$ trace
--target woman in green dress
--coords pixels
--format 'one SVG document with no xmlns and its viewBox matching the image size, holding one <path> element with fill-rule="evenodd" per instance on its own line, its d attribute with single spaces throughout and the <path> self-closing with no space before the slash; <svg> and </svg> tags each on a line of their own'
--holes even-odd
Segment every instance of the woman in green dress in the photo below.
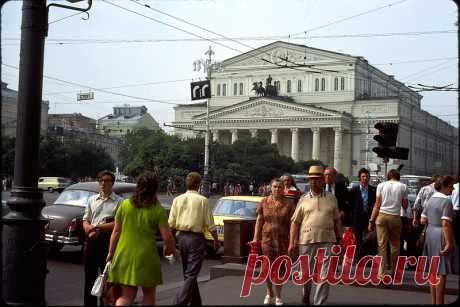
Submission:
<svg viewBox="0 0 460 307">
<path fill-rule="evenodd" d="M 121 284 L 121 295 L 116 301 L 115 306 L 121 306 L 132 305 L 137 293 L 138 287 L 142 287 L 143 295 L 143 305 L 155 305 L 155 292 L 156 286 L 162 283 L 160 260 L 156 243 L 156 233 L 160 232 L 165 244 L 164 255 L 176 254 L 175 241 L 169 229 L 166 213 L 158 201 L 156 194 L 159 183 L 158 177 L 151 172 L 144 172 L 137 180 L 136 190 L 131 199 L 126 199 L 120 204 L 115 216 L 115 225 L 111 237 L 107 261 L 112 261 L 111 267 L 108 278 L 108 282 Z"/>
</svg>

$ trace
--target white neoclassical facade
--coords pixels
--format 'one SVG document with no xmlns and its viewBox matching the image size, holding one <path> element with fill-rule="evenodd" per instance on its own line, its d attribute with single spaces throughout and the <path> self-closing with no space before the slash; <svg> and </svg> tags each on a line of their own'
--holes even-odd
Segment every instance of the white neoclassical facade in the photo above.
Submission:
<svg viewBox="0 0 460 307">
<path fill-rule="evenodd" d="M 334 167 L 347 176 L 356 175 L 359 169 L 373 162 L 383 166 L 382 161 L 371 149 L 378 144 L 371 137 L 377 133 L 373 126 L 378 122 L 399 122 L 398 146 L 410 148 L 408 161 L 390 160 L 388 168 L 404 165 L 401 173 L 423 175 L 455 173 L 458 168 L 458 129 L 421 109 L 420 103 L 422 96 L 395 79 L 369 64 L 365 58 L 278 41 L 222 62 L 222 71 L 212 73 L 209 120 L 213 141 L 229 144 L 243 137 L 262 137 L 277 145 L 280 154 L 291 157 L 294 161 L 316 159 Z M 184 137 L 189 137 L 195 134 L 194 130 L 204 130 L 206 126 L 206 103 L 175 106 L 175 134 Z M 266 86 L 267 81 L 278 88 L 278 96 L 258 96 L 254 90 L 254 83 Z"/>
</svg>

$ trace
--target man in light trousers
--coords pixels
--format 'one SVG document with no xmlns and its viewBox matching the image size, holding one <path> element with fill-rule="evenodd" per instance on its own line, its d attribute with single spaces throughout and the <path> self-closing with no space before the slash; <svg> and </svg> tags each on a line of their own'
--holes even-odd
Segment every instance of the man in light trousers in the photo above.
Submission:
<svg viewBox="0 0 460 307">
<path fill-rule="evenodd" d="M 340 212 L 339 211 L 336 198 L 332 193 L 324 191 L 324 169 L 320 166 L 311 166 L 309 172 L 308 178 L 310 183 L 310 192 L 300 199 L 295 211 L 291 219 L 290 237 L 290 241 L 288 249 L 289 254 L 293 257 L 298 246 L 300 255 L 308 255 L 310 272 L 313 272 L 316 253 L 320 247 L 326 250 L 325 256 L 328 257 L 322 266 L 321 277 L 324 278 L 326 274 L 332 246 L 338 241 L 339 235 Z M 315 285 L 313 300 L 313 305 L 321 305 L 326 303 L 329 291 L 329 285 L 326 281 Z M 311 281 L 305 284 L 303 288 L 303 295 L 302 300 L 304 304 L 309 305 L 310 301 Z"/>
</svg>

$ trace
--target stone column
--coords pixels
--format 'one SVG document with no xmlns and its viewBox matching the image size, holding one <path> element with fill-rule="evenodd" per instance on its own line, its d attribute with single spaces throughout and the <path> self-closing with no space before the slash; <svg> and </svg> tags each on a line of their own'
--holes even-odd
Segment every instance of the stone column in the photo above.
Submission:
<svg viewBox="0 0 460 307">
<path fill-rule="evenodd" d="M 231 142 L 232 144 L 238 140 L 238 130 L 236 129 L 232 129 L 231 132 L 232 133 Z"/>
<path fill-rule="evenodd" d="M 342 158 L 342 149 L 343 151 L 342 145 L 343 129 L 341 128 L 334 128 L 335 135 L 334 142 L 334 167 L 337 171 L 338 172 L 342 172 L 341 166 Z"/>
<path fill-rule="evenodd" d="M 270 129 L 271 135 L 271 143 L 274 144 L 278 144 L 278 131 L 279 133 L 278 129 L 274 128 L 276 129 Z"/>
<path fill-rule="evenodd" d="M 212 133 L 213 137 L 212 141 L 213 139 L 213 142 L 219 142 L 219 130 L 213 130 Z"/>
<path fill-rule="evenodd" d="M 320 158 L 320 128 L 318 127 L 313 127 L 315 128 L 311 128 L 313 134 L 312 151 L 312 159 L 315 160 L 319 160 Z"/>
<path fill-rule="evenodd" d="M 291 133 L 291 158 L 296 162 L 300 161 L 299 160 L 299 139 L 298 128 L 292 128 L 290 129 Z"/>
<path fill-rule="evenodd" d="M 257 137 L 258 131 L 257 129 L 251 129 L 249 130 L 252 138 L 253 138 Z"/>
</svg>

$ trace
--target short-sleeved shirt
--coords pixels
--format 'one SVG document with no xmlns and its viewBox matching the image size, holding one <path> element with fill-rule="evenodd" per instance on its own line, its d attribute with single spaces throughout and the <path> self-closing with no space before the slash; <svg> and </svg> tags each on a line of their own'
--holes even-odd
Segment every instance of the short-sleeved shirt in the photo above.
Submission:
<svg viewBox="0 0 460 307">
<path fill-rule="evenodd" d="M 334 226 L 340 219 L 340 214 L 337 203 L 336 197 L 331 193 L 327 192 L 323 192 L 319 195 L 313 195 L 310 191 L 301 198 L 291 219 L 292 223 L 300 224 L 300 233 L 299 244 L 306 244 L 326 242 L 330 242 L 335 243 L 337 239 L 335 233 Z"/>
<path fill-rule="evenodd" d="M 94 195 L 89 198 L 85 210 L 83 218 L 83 222 L 85 220 L 94 226 L 105 223 L 107 218 L 114 218 L 117 209 L 120 203 L 123 199 L 119 196 L 112 192 L 106 199 L 99 194 Z"/>
<path fill-rule="evenodd" d="M 432 196 L 436 191 L 433 184 L 429 184 L 429 185 L 422 187 L 418 193 L 414 203 L 414 209 L 420 212 L 424 209 L 426 203 Z"/>
<path fill-rule="evenodd" d="M 436 225 L 441 225 L 441 220 L 447 220 L 451 223 L 454 219 L 454 213 L 452 203 L 449 196 L 439 192 L 435 192 L 427 203 L 422 212 L 421 216 L 427 218 L 429 224 Z"/>
<path fill-rule="evenodd" d="M 454 187 L 454 189 L 452 193 L 451 198 L 453 206 L 453 209 L 458 211 L 459 209 L 460 211 L 459 200 L 459 183 L 455 183 L 453 187 Z"/>
<path fill-rule="evenodd" d="M 197 191 L 189 190 L 187 192 L 175 198 L 170 211 L 168 222 L 170 228 L 182 231 L 190 231 L 199 233 L 204 231 L 206 228 L 210 231 L 215 230 L 215 225 L 213 215 L 207 198 L 201 195 Z"/>
<path fill-rule="evenodd" d="M 378 184 L 377 189 L 376 196 L 381 198 L 381 203 L 380 212 L 392 215 L 401 216 L 401 208 L 402 200 L 408 198 L 407 186 L 401 182 L 393 180 L 389 180 Z"/>
</svg>

